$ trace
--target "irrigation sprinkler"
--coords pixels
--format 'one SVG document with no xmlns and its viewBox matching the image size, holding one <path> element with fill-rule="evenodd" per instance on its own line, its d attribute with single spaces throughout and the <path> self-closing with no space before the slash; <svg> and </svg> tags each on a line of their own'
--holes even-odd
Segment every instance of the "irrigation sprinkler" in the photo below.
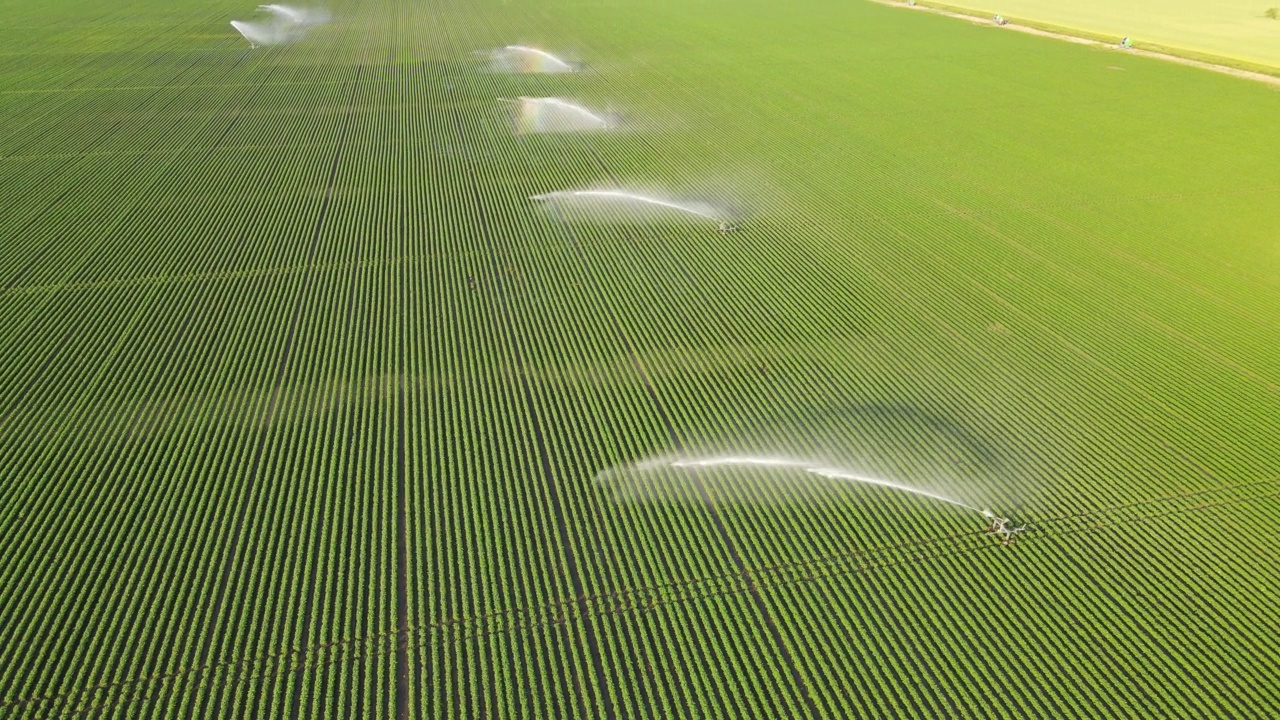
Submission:
<svg viewBox="0 0 1280 720">
<path fill-rule="evenodd" d="M 983 533 L 996 536 L 1004 546 L 1012 545 L 1018 536 L 1029 529 L 1026 524 L 1014 526 L 1009 518 L 1002 517 L 990 510 L 980 508 L 942 494 L 896 481 L 862 475 L 854 471 L 807 460 L 782 457 L 738 455 L 725 456 L 658 458 L 636 463 L 625 467 L 607 470 L 597 475 L 597 482 L 606 481 L 621 471 L 620 478 L 633 473 L 649 473 L 664 469 L 691 470 L 736 467 L 750 467 L 772 469 L 786 469 L 841 482 L 879 487 L 951 505 L 982 515 L 988 522 Z M 615 500 L 622 502 L 660 496 L 654 494 L 649 482 L 641 478 L 623 480 L 612 487 Z"/>
<path fill-rule="evenodd" d="M 530 200 L 541 203 L 553 203 L 579 200 L 608 202 L 641 207 L 670 210 L 716 223 L 718 230 L 723 233 L 735 231 L 737 227 L 726 220 L 715 209 L 702 207 L 694 204 L 673 202 L 652 196 L 629 192 L 612 190 L 577 190 L 575 191 L 559 191 L 530 196 Z"/>
<path fill-rule="evenodd" d="M 995 536 L 1000 540 L 1002 545 L 1008 546 L 1016 542 L 1017 535 L 1026 532 L 1028 528 L 1025 523 L 1015 527 L 1011 525 L 1011 519 L 1000 517 L 989 511 L 984 510 L 983 513 L 990 521 L 985 533 Z"/>
<path fill-rule="evenodd" d="M 255 49 L 263 45 L 273 45 L 283 41 L 280 35 L 269 26 L 261 23 L 254 23 L 239 21 L 231 21 L 230 25 L 246 39 L 250 44 L 251 49 Z"/>
<path fill-rule="evenodd" d="M 268 45 L 277 45 L 300 39 L 309 28 L 328 22 L 329 16 L 326 11 L 295 7 L 277 4 L 258 5 L 258 10 L 271 15 L 271 21 L 265 22 L 230 21 L 230 23 L 250 44 L 252 48 Z"/>
</svg>

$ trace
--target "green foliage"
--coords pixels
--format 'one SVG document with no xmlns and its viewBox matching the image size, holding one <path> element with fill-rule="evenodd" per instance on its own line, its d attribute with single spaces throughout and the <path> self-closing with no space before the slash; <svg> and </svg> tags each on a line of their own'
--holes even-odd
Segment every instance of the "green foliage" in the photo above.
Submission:
<svg viewBox="0 0 1280 720">
<path fill-rule="evenodd" d="M 1267 18 L 1272 19 L 1276 19 L 1280 18 L 1280 8 L 1272 7 L 1267 9 L 1264 14 Z"/>
<path fill-rule="evenodd" d="M 993 703 L 1030 717 L 1278 715 L 1274 556 L 1280 471 L 1274 307 L 1280 306 L 1272 197 L 1280 169 L 1265 152 L 1280 94 L 1236 79 L 1133 57 L 1135 72 L 1111 73 L 1097 50 L 864 2 L 334 2 L 335 22 L 290 45 L 250 51 L 226 24 L 253 5 L 138 0 L 115 9 L 66 2 L 10 4 L 0 87 L 0 315 L 0 717 L 602 717 L 985 717 Z M 883 488 L 828 483 L 764 468 L 682 474 L 660 503 L 617 503 L 598 479 L 604 469 L 675 454 L 791 454 L 946 493 L 1029 522 L 1034 530 L 1012 548 L 996 545 L 976 513 Z M 738 232 L 676 214 L 620 223 L 606 209 L 560 216 L 528 201 L 533 193 L 620 185 L 734 208 Z M 500 98 L 556 96 L 625 111 L 619 133 L 514 136 Z M 490 72 L 482 49 L 532 38 L 582 55 L 584 73 L 516 77 Z"/>
</svg>

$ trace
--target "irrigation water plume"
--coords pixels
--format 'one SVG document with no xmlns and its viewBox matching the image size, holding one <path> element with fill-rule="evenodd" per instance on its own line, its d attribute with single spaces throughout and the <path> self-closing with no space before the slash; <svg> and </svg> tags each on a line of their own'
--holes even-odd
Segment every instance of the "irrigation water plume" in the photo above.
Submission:
<svg viewBox="0 0 1280 720">
<path fill-rule="evenodd" d="M 813 462 L 780 458 L 746 457 L 727 456 L 701 459 L 675 460 L 670 462 L 670 467 L 683 468 L 749 466 L 759 466 L 794 469 L 829 479 L 866 484 L 893 489 L 950 504 L 984 514 L 988 512 L 946 496 L 892 481 L 863 476 L 844 469 L 826 466 Z"/>
<path fill-rule="evenodd" d="M 580 200 L 598 201 L 642 208 L 670 210 L 708 220 L 717 223 L 721 231 L 725 232 L 737 229 L 713 208 L 698 204 L 675 202 L 637 193 L 613 190 L 577 190 L 575 191 L 560 191 L 530 196 L 532 201 L 548 203 L 562 203 Z"/>
<path fill-rule="evenodd" d="M 523 97 L 501 100 L 516 105 L 514 125 L 516 134 L 595 131 L 611 129 L 612 124 L 608 119 L 591 111 L 586 108 L 559 98 L 549 97 Z"/>
<path fill-rule="evenodd" d="M 948 496 L 902 483 L 863 475 L 847 469 L 828 465 L 820 462 L 782 457 L 728 455 L 711 457 L 655 459 L 635 464 L 623 469 L 635 472 L 649 472 L 666 468 L 691 470 L 703 468 L 752 467 L 795 470 L 806 474 L 843 482 L 856 483 L 889 489 L 948 504 L 980 514 L 990 522 L 985 531 L 1001 538 L 1005 544 L 1011 544 L 1014 536 L 1026 530 L 1026 526 L 1012 527 L 1011 521 L 989 510 L 977 507 Z M 616 491 L 621 488 L 627 498 L 642 495 L 625 486 L 615 489 L 615 499 L 619 495 Z M 607 471 L 596 477 L 598 481 L 616 471 Z"/>
<path fill-rule="evenodd" d="M 575 72 L 577 68 L 570 62 L 544 50 L 524 45 L 509 45 L 492 51 L 491 58 L 494 71 L 523 74 L 556 73 Z"/>
<path fill-rule="evenodd" d="M 306 27 L 317 26 L 328 22 L 330 18 L 329 12 L 321 9 L 296 7 L 277 4 L 267 4 L 257 6 L 261 9 L 275 15 L 279 18 L 292 23 Z"/>
<path fill-rule="evenodd" d="M 231 21 L 231 25 L 255 48 L 259 46 L 278 45 L 301 39 L 308 29 L 328 22 L 330 17 L 327 11 L 316 9 L 296 7 L 276 4 L 258 5 L 259 10 L 267 13 L 273 17 L 267 22 L 257 22 Z"/>
<path fill-rule="evenodd" d="M 263 23 L 254 23 L 239 21 L 230 21 L 231 26 L 239 32 L 250 44 L 253 49 L 260 46 L 275 45 L 287 42 L 293 38 L 291 34 L 273 24 Z"/>
</svg>

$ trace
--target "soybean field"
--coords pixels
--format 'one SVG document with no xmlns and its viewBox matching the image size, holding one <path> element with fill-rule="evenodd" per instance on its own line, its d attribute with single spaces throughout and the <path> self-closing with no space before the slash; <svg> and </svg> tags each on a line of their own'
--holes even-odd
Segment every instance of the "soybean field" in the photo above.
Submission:
<svg viewBox="0 0 1280 720">
<path fill-rule="evenodd" d="M 1280 715 L 1280 260 L 1276 87 L 1198 69 L 860 0 L 603 0 L 334 0 L 328 6 L 149 0 L 0 2 L 0 710 L 3 718 L 543 718 L 1270 717 Z"/>
</svg>

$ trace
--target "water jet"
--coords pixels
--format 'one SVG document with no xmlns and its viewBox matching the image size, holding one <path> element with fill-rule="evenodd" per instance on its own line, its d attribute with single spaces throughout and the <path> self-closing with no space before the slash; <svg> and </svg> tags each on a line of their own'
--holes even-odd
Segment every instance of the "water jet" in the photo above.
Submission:
<svg viewBox="0 0 1280 720">
<path fill-rule="evenodd" d="M 597 131 L 610 129 L 612 125 L 608 119 L 589 110 L 582 106 L 559 98 L 549 97 L 522 97 L 514 99 L 502 99 L 502 101 L 516 106 L 514 128 L 515 134 Z"/>
<path fill-rule="evenodd" d="M 272 20 L 268 22 L 231 21 L 230 24 L 254 47 L 283 44 L 302 38 L 308 28 L 323 24 L 330 19 L 326 11 L 294 7 L 276 4 L 258 5 L 259 10 L 267 13 L 272 16 Z"/>
<path fill-rule="evenodd" d="M 946 495 L 896 481 L 868 476 L 849 469 L 834 466 L 817 461 L 780 457 L 740 455 L 721 455 L 723 456 L 662 458 L 648 460 L 625 467 L 622 471 L 649 473 L 663 469 L 692 470 L 738 467 L 752 467 L 772 469 L 787 469 L 822 478 L 883 488 L 947 504 L 980 514 L 989 521 L 986 532 L 1002 539 L 1003 544 L 1012 544 L 1015 536 L 1027 530 L 1027 525 L 1013 527 L 1010 519 L 1002 517 L 988 509 L 983 509 Z M 643 497 L 649 489 L 633 481 L 615 488 L 614 499 Z M 597 476 L 597 482 L 613 474 L 616 470 L 609 470 Z"/>
<path fill-rule="evenodd" d="M 492 51 L 491 58 L 493 67 L 495 71 L 522 74 L 549 74 L 575 72 L 576 69 L 573 64 L 544 50 L 524 45 L 509 45 Z"/>
<path fill-rule="evenodd" d="M 673 211 L 708 220 L 717 223 L 721 230 L 734 229 L 715 209 L 697 204 L 675 202 L 647 195 L 617 190 L 577 190 L 575 191 L 559 191 L 530 196 L 531 201 L 547 203 L 563 203 L 577 201 L 600 201 L 634 207 Z"/>
</svg>

